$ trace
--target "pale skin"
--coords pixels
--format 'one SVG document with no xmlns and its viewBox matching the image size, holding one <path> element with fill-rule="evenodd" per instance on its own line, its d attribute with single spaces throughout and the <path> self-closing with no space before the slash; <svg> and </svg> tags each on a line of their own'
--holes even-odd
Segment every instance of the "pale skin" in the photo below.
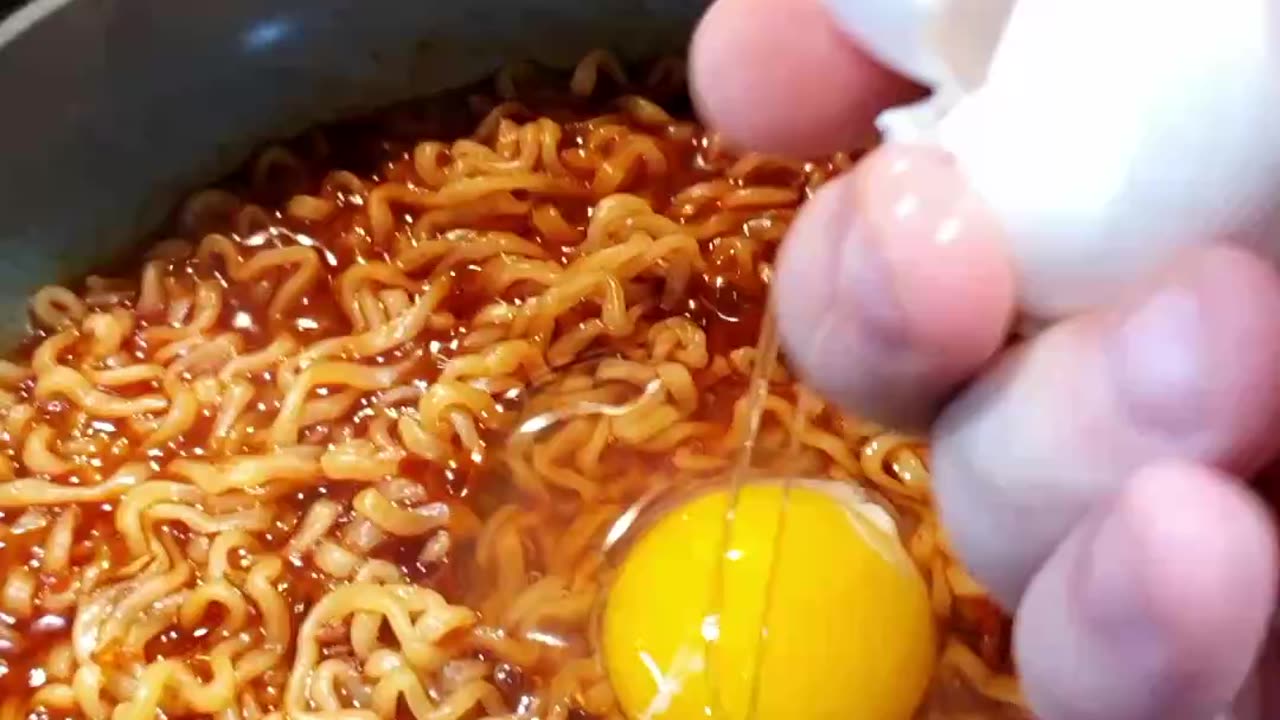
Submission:
<svg viewBox="0 0 1280 720">
<path fill-rule="evenodd" d="M 921 149 L 884 146 L 821 191 L 799 216 L 777 262 L 776 304 L 789 358 L 808 381 L 851 412 L 931 434 L 935 480 L 943 521 L 963 560 L 1016 617 L 1015 650 L 1027 697 L 1043 720 L 1209 720 L 1230 708 L 1238 719 L 1280 717 L 1280 678 L 1268 640 L 1277 593 L 1277 533 L 1271 511 L 1250 479 L 1280 454 L 1280 278 L 1274 268 L 1244 251 L 1209 245 L 1182 255 L 1159 277 L 1111 307 L 1060 321 L 1009 350 L 1005 343 L 1016 315 L 1014 280 L 998 227 L 943 154 Z M 818 0 L 719 0 L 706 15 L 690 51 L 695 100 L 703 118 L 737 147 L 802 155 L 836 152 L 862 140 L 876 112 L 920 92 L 871 61 L 830 19 Z"/>
</svg>

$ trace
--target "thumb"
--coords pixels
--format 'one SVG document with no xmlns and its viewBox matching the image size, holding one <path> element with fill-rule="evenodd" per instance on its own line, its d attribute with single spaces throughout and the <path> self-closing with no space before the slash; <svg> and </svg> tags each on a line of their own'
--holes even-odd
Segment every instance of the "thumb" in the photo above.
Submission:
<svg viewBox="0 0 1280 720">
<path fill-rule="evenodd" d="M 869 153 L 853 172 L 828 184 L 807 204 L 791 228 L 778 260 L 775 290 L 779 327 L 792 365 L 817 389 L 856 414 L 904 429 L 925 429 L 945 400 L 995 354 L 1004 341 L 1014 309 L 1014 278 L 998 228 L 973 196 L 946 154 L 922 148 L 886 146 Z"/>
</svg>

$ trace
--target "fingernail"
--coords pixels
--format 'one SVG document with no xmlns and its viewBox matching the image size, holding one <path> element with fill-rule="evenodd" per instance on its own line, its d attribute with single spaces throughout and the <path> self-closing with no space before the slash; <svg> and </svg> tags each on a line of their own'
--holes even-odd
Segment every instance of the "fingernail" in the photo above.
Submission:
<svg viewBox="0 0 1280 720">
<path fill-rule="evenodd" d="M 1201 310 L 1197 298 L 1186 288 L 1174 286 L 1160 291 L 1146 300 L 1123 320 L 1110 342 L 1109 358 L 1115 392 L 1139 426 L 1174 436 L 1184 436 L 1195 429 L 1203 416 L 1207 390 L 1204 385 L 1204 345 Z"/>
<path fill-rule="evenodd" d="M 918 257 L 922 254 L 909 249 L 924 244 L 943 246 L 956 241 L 964 232 L 965 219 L 958 212 L 957 205 L 963 183 L 947 154 L 929 149 L 887 145 L 864 158 L 857 171 L 852 228 L 853 236 L 843 245 L 840 272 L 841 280 L 855 293 L 861 311 L 878 331 L 903 333 L 907 318 L 901 289 L 896 287 L 893 256 Z"/>
<path fill-rule="evenodd" d="M 1003 235 L 997 218 L 973 191 L 967 179 L 950 154 L 936 149 L 902 145 L 886 145 L 867 156 L 859 167 L 857 197 L 862 213 L 882 236 L 894 238 L 896 243 L 906 243 L 942 248 L 980 243 L 1001 242 Z"/>
<path fill-rule="evenodd" d="M 1124 513 L 1112 513 L 1102 521 L 1082 555 L 1078 600 L 1083 629 L 1095 642 L 1114 651 L 1116 667 L 1125 666 L 1154 680 L 1163 677 L 1169 658 L 1167 638 L 1147 598 L 1143 582 L 1143 551 L 1140 539 Z"/>
<path fill-rule="evenodd" d="M 901 145 L 888 145 L 877 150 L 866 157 L 860 166 L 858 200 L 870 217 L 889 226 L 895 235 L 910 235 L 918 239 L 924 237 L 935 238 L 943 225 L 956 214 L 958 203 L 968 196 L 967 185 L 949 154 L 936 149 Z"/>
<path fill-rule="evenodd" d="M 887 295 L 883 305 L 865 305 L 871 318 L 883 328 L 909 328 L 915 307 L 926 306 L 933 311 L 946 304 L 948 290 L 970 292 L 964 264 L 980 255 L 979 245 L 999 246 L 1002 236 L 995 218 L 977 198 L 947 152 L 913 146 L 887 145 L 871 153 L 859 164 L 854 186 L 854 228 L 859 237 L 846 245 L 844 276 L 876 291 L 896 292 L 896 296 Z M 920 266 L 938 266 L 932 282 Z M 911 282 L 895 282 L 895 267 Z M 872 284 L 872 272 L 889 286 Z M 985 265 L 972 271 L 992 277 Z M 991 258 L 1004 258 L 1004 251 L 992 251 Z"/>
</svg>

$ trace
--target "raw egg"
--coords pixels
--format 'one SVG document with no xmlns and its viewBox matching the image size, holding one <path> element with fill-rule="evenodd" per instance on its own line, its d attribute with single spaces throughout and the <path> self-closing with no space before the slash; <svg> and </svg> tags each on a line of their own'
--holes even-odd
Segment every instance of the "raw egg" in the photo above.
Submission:
<svg viewBox="0 0 1280 720">
<path fill-rule="evenodd" d="M 906 720 L 914 713 L 928 685 L 936 655 L 935 633 L 926 585 L 901 544 L 890 515 L 851 486 L 833 481 L 793 485 L 788 494 L 780 484 L 753 484 L 742 489 L 726 543 L 724 517 L 731 497 L 728 489 L 703 495 L 661 517 L 631 548 L 610 591 L 604 612 L 602 642 L 609 675 L 623 709 L 632 720 L 715 718 L 742 720 L 749 718 Z M 722 571 L 716 563 L 722 551 L 725 559 Z"/>
</svg>

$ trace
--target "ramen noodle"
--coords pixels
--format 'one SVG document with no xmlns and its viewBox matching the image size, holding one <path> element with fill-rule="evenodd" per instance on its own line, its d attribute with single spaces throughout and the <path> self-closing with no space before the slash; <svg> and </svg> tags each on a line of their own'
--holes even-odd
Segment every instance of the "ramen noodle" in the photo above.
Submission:
<svg viewBox="0 0 1280 720">
<path fill-rule="evenodd" d="M 32 335 L 0 370 L 0 716 L 136 720 L 157 717 L 337 719 L 535 717 L 557 720 L 620 717 L 592 636 L 613 562 L 602 541 L 641 500 L 721 478 L 745 432 L 744 390 L 751 370 L 774 250 L 801 201 L 852 161 L 848 154 L 806 163 L 731 152 L 679 113 L 683 68 L 670 60 L 632 78 L 611 55 L 594 53 L 565 82 L 525 64 L 501 72 L 493 85 L 318 130 L 264 150 L 226 183 L 194 195 L 175 212 L 170 233 L 128 270 L 40 291 L 31 299 Z M 919 441 L 836 412 L 779 369 L 773 376 L 756 454 L 779 470 L 862 485 L 882 497 L 900 517 L 908 550 L 927 580 L 942 638 L 938 679 L 927 713 L 944 718 L 1020 704 L 1008 657 L 1008 623 L 950 554 L 930 504 L 928 450 Z M 555 422 L 528 424 L 551 409 Z"/>
</svg>

